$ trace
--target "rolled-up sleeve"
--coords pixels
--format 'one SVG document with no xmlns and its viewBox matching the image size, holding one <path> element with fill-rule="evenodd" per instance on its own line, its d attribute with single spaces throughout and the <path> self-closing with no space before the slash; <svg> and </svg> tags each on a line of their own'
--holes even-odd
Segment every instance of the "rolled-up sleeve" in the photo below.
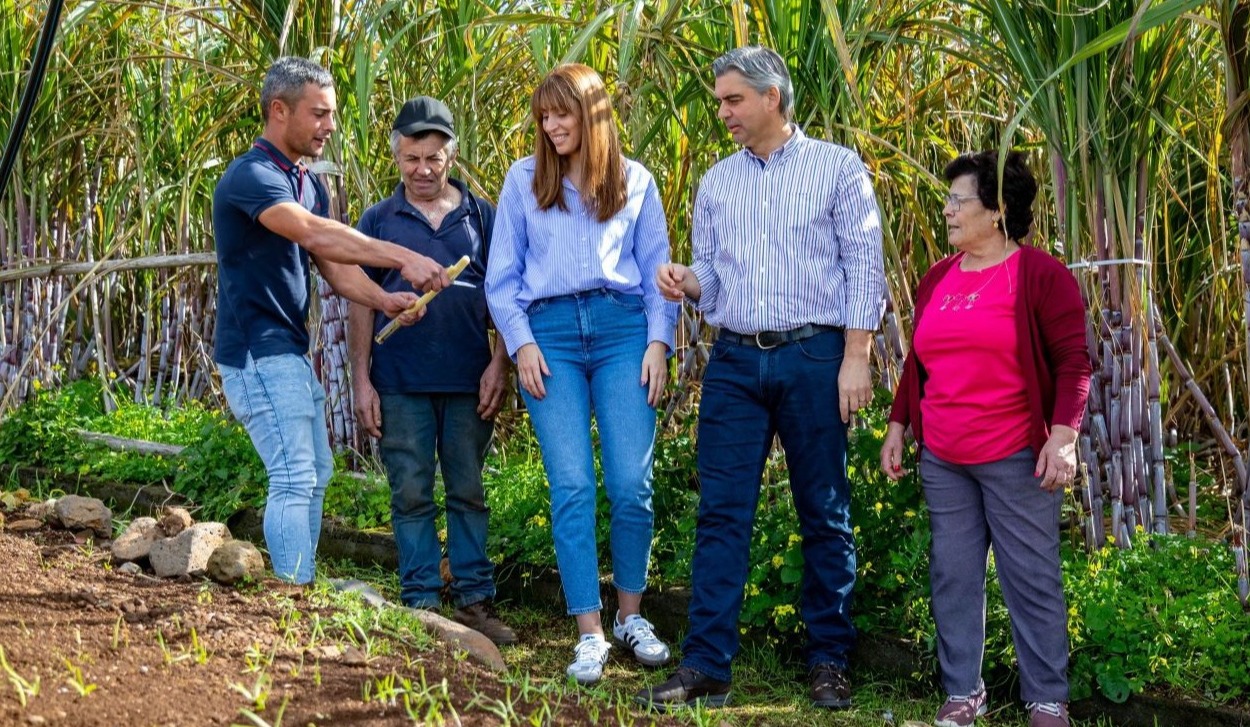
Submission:
<svg viewBox="0 0 1250 727">
<path fill-rule="evenodd" d="M 534 341 L 527 316 L 519 303 L 528 246 L 525 216 L 525 195 L 529 193 L 522 185 L 519 165 L 514 165 L 506 176 L 495 216 L 488 267 L 485 283 L 488 306 L 497 330 L 503 336 L 509 355 L 514 358 L 519 348 Z"/>
<path fill-rule="evenodd" d="M 846 276 L 844 324 L 849 329 L 875 330 L 879 325 L 885 306 L 885 284 L 883 258 L 881 216 L 867 168 L 859 158 L 852 156 L 840 172 L 841 180 L 833 198 L 832 212 L 839 240 L 839 252 L 840 264 Z"/>
</svg>

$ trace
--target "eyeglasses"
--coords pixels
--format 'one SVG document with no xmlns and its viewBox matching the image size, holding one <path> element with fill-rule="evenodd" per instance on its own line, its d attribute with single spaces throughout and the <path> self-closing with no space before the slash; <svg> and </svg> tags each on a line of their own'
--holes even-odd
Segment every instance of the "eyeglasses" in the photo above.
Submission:
<svg viewBox="0 0 1250 727">
<path fill-rule="evenodd" d="M 979 200 L 979 195 L 959 195 L 951 193 L 944 197 L 945 205 L 951 207 L 953 211 L 957 212 L 961 210 L 961 206 L 964 201 Z"/>
</svg>

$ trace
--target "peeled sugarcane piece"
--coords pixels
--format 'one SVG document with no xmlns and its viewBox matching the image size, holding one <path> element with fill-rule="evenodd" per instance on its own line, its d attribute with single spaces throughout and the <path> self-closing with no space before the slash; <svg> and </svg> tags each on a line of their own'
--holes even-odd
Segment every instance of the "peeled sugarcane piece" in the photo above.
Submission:
<svg viewBox="0 0 1250 727">
<path fill-rule="evenodd" d="M 422 295 L 413 305 L 406 309 L 405 313 L 410 314 L 416 313 L 425 307 L 440 291 L 429 291 Z M 381 344 L 402 325 L 397 318 L 392 321 L 377 334 L 374 339 L 377 344 Z M 468 265 L 470 261 L 468 256 L 462 256 L 456 263 L 446 269 L 449 279 L 454 281 L 458 276 Z"/>
</svg>

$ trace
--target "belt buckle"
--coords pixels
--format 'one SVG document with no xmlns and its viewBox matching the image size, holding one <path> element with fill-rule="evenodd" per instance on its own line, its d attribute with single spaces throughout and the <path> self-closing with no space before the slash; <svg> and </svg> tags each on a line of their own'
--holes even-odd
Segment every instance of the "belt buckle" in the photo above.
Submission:
<svg viewBox="0 0 1250 727">
<path fill-rule="evenodd" d="M 761 331 L 754 334 L 754 338 L 757 348 L 764 350 L 770 350 L 776 348 L 784 342 L 784 336 L 777 332 L 771 331 Z M 768 345 L 764 344 L 766 339 L 761 336 L 768 337 L 772 337 L 771 340 L 776 341 Z"/>
</svg>

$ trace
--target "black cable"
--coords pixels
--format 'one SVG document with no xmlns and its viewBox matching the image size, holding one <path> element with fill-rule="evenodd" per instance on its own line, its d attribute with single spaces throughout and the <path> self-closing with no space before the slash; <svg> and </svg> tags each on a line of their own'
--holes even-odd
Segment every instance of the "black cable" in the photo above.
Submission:
<svg viewBox="0 0 1250 727">
<path fill-rule="evenodd" d="M 17 115 L 11 128 L 3 156 L 0 160 L 0 200 L 3 200 L 9 178 L 16 161 L 18 150 L 41 91 L 48 63 L 55 40 L 63 5 L 63 0 L 51 0 L 22 99 Z"/>
</svg>

